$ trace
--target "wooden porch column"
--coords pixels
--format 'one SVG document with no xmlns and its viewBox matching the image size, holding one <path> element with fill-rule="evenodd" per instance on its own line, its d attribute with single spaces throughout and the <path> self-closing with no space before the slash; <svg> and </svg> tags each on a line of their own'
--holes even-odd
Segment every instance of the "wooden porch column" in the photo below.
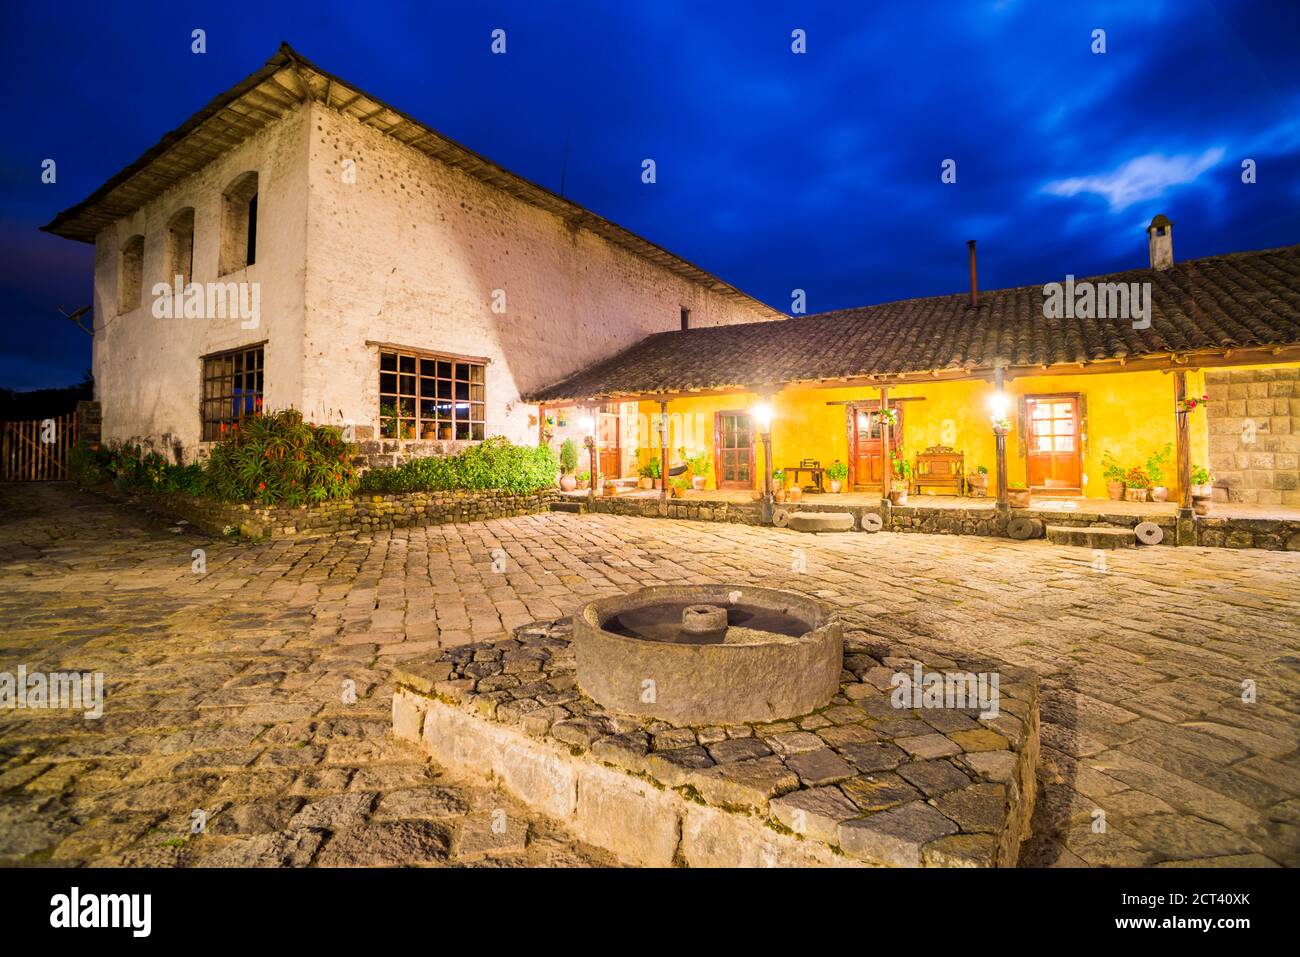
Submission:
<svg viewBox="0 0 1300 957">
<path fill-rule="evenodd" d="M 540 447 L 548 444 L 545 436 L 546 428 L 546 421 L 545 406 L 542 404 L 538 404 L 538 443 Z"/>
<path fill-rule="evenodd" d="M 1009 508 L 1007 492 L 1008 480 L 1006 454 L 1006 439 L 1005 430 L 997 428 L 995 432 L 996 468 L 996 508 L 1004 511 Z M 994 382 L 997 393 L 1004 394 L 1004 374 L 1002 366 L 998 364 L 994 371 Z"/>
<path fill-rule="evenodd" d="M 892 484 L 892 458 L 891 427 L 887 416 L 888 408 L 888 389 L 887 385 L 880 385 L 881 437 L 882 463 L 882 503 L 888 502 Z"/>
<path fill-rule="evenodd" d="M 659 401 L 660 415 L 659 431 L 660 443 L 660 454 L 659 452 L 661 470 L 660 485 L 660 497 L 661 505 L 665 507 L 668 495 L 667 490 L 668 466 L 668 426 L 667 401 Z"/>
<path fill-rule="evenodd" d="M 590 466 L 589 503 L 593 505 L 596 498 L 599 474 L 598 437 L 600 425 L 600 407 L 598 406 L 592 410 L 591 419 L 593 423 L 592 434 L 586 437 L 585 441 L 589 454 Z"/>
<path fill-rule="evenodd" d="M 1176 448 L 1176 465 L 1179 485 L 1178 498 L 1180 516 L 1187 517 L 1192 514 L 1189 414 L 1184 408 L 1184 401 L 1187 397 L 1186 378 L 1186 370 L 1177 368 L 1174 372 L 1175 394 Z"/>
</svg>

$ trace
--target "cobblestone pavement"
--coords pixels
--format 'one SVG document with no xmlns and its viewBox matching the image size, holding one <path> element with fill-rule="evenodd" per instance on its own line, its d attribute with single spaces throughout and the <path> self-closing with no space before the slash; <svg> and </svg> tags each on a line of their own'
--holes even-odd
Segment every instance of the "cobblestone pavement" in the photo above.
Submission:
<svg viewBox="0 0 1300 957">
<path fill-rule="evenodd" d="M 1300 553 L 1160 548 L 1106 553 L 1103 571 L 1086 550 L 967 537 L 847 533 L 814 537 L 786 530 L 559 513 L 474 524 L 405 530 L 379 536 L 237 544 L 217 541 L 59 486 L 0 486 L 0 672 L 86 670 L 105 673 L 106 713 L 89 721 L 65 711 L 0 711 L 0 863 L 191 864 L 608 864 L 610 858 L 523 811 L 503 794 L 453 779 L 388 734 L 392 662 L 403 656 L 503 635 L 520 624 L 562 616 L 592 597 L 655 583 L 760 582 L 814 594 L 840 607 L 849 626 L 946 654 L 957 649 L 1034 667 L 1042 676 L 1043 755 L 1038 811 L 1022 861 L 1029 865 L 1300 864 L 1300 698 Z M 189 833 L 196 808 L 207 812 L 206 834 Z M 195 548 L 206 549 L 206 573 L 192 570 Z M 343 703 L 344 682 L 355 682 L 356 703 Z M 1257 701 L 1242 701 L 1246 681 L 1255 683 Z"/>
</svg>

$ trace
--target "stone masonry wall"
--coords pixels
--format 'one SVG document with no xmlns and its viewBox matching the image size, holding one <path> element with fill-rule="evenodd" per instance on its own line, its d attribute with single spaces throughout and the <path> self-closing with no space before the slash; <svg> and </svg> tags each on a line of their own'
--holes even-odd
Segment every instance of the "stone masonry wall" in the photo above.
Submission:
<svg viewBox="0 0 1300 957">
<path fill-rule="evenodd" d="M 348 531 L 372 532 L 386 529 L 488 520 L 546 511 L 558 497 L 557 491 L 546 490 L 529 495 L 500 491 L 457 491 L 358 496 L 347 500 L 298 507 L 227 503 L 177 494 L 157 496 L 151 502 L 160 510 L 188 521 L 210 534 L 221 535 L 234 530 L 248 538 L 274 538 L 305 534 L 335 534 Z"/>
<path fill-rule="evenodd" d="M 1216 495 L 1229 501 L 1266 505 L 1300 505 L 1300 366 L 1214 371 L 1206 372 L 1207 394 L 1211 397 L 1207 409 L 1209 432 L 1209 467 L 1215 479 Z"/>
</svg>

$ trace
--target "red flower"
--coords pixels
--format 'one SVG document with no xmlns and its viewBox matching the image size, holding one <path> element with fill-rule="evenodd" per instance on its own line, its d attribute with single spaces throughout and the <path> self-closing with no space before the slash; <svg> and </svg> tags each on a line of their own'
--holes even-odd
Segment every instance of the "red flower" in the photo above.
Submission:
<svg viewBox="0 0 1300 957">
<path fill-rule="evenodd" d="M 264 482 L 259 482 L 259 483 L 258 487 L 259 491 L 264 491 L 266 487 Z"/>
</svg>

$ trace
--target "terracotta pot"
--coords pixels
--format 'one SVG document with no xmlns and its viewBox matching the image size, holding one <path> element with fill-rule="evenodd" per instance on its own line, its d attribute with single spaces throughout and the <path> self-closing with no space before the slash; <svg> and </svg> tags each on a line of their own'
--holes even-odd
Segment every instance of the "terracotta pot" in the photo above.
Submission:
<svg viewBox="0 0 1300 957">
<path fill-rule="evenodd" d="M 577 479 L 571 474 L 565 474 L 560 477 L 560 486 L 562 490 L 566 492 L 573 491 L 577 486 Z"/>
<path fill-rule="evenodd" d="M 439 439 L 444 440 L 450 440 L 452 437 L 452 431 L 451 426 L 442 426 L 439 431 Z"/>
<path fill-rule="evenodd" d="M 1008 489 L 1007 493 L 1008 503 L 1011 508 L 1026 508 L 1030 506 L 1031 502 L 1031 491 L 1027 489 Z"/>
<path fill-rule="evenodd" d="M 773 498 L 776 503 L 785 503 L 786 499 L 786 490 L 783 488 L 774 489 Z"/>
<path fill-rule="evenodd" d="M 590 480 L 577 480 L 577 488 L 580 490 L 588 490 L 590 486 Z"/>
<path fill-rule="evenodd" d="M 1168 488 L 1163 486 L 1157 486 L 1150 489 L 1151 497 L 1151 501 L 1156 502 L 1164 502 L 1168 500 L 1169 494 Z"/>
<path fill-rule="evenodd" d="M 692 488 L 696 491 L 704 491 L 706 479 L 702 476 L 692 476 Z"/>
<path fill-rule="evenodd" d="M 427 441 L 436 440 L 436 430 L 434 426 L 430 425 L 423 430 L 422 438 Z"/>
<path fill-rule="evenodd" d="M 1125 495 L 1125 484 L 1121 481 L 1108 481 L 1106 484 L 1107 493 L 1110 500 L 1120 501 L 1124 499 Z"/>
<path fill-rule="evenodd" d="M 830 479 L 830 490 L 831 494 L 839 494 L 843 485 L 840 480 Z"/>
<path fill-rule="evenodd" d="M 1204 516 L 1211 514 L 1212 510 L 1212 500 L 1210 496 L 1193 495 L 1192 500 L 1192 506 L 1195 515 Z"/>
<path fill-rule="evenodd" d="M 615 497 L 618 493 L 618 486 L 613 483 L 606 483 L 602 489 L 602 494 L 606 497 Z"/>
<path fill-rule="evenodd" d="M 892 489 L 888 494 L 891 504 L 895 506 L 905 506 L 908 502 L 908 491 L 905 489 Z"/>
<path fill-rule="evenodd" d="M 1192 485 L 1190 489 L 1190 493 L 1193 498 L 1199 497 L 1208 499 L 1212 498 L 1213 488 L 1213 484 L 1207 484 L 1203 485 Z"/>
<path fill-rule="evenodd" d="M 803 489 L 799 486 L 791 486 L 787 492 L 787 500 L 792 503 L 797 503 L 802 501 Z"/>
<path fill-rule="evenodd" d="M 674 498 L 683 498 L 686 490 L 676 487 L 671 487 L 671 496 Z"/>
<path fill-rule="evenodd" d="M 766 494 L 761 490 L 757 490 L 752 492 L 751 493 L 751 500 L 757 502 L 761 502 Z"/>
<path fill-rule="evenodd" d="M 1146 502 L 1149 489 L 1142 488 L 1134 488 L 1130 487 L 1125 489 L 1125 500 L 1132 502 Z"/>
<path fill-rule="evenodd" d="M 639 487 L 644 490 L 650 490 L 654 488 L 655 480 L 649 477 L 642 477 L 639 481 Z"/>
</svg>

